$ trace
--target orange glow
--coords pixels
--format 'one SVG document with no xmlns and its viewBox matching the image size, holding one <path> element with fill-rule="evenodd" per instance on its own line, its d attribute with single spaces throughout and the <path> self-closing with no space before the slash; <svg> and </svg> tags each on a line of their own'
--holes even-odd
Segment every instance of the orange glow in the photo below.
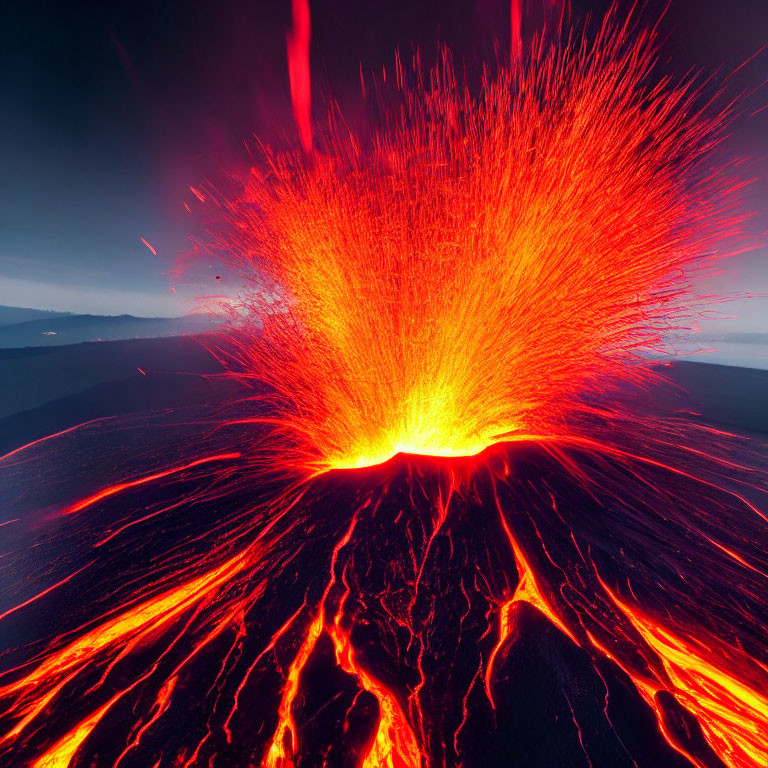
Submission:
<svg viewBox="0 0 768 768">
<path fill-rule="evenodd" d="M 718 660 L 726 660 L 733 651 L 726 655 L 714 639 L 710 638 L 706 646 L 702 642 L 682 638 L 638 609 L 623 601 L 603 583 L 604 588 L 616 605 L 660 658 L 672 686 L 659 685 L 657 689 L 666 688 L 684 706 L 696 716 L 709 743 L 724 763 L 731 768 L 761 768 L 768 763 L 768 697 L 755 686 L 743 681 L 717 665 Z M 755 673 L 759 672 L 754 663 L 747 662 Z M 647 681 L 639 687 L 648 691 Z M 630 675 L 637 684 L 636 676 Z M 743 670 L 745 678 L 749 673 Z"/>
<path fill-rule="evenodd" d="M 232 307 L 231 336 L 248 380 L 261 379 L 273 387 L 277 428 L 293 446 L 296 465 L 308 474 L 379 464 L 400 452 L 444 457 L 474 455 L 493 443 L 532 435 L 561 435 L 583 392 L 600 393 L 617 381 L 648 376 L 638 352 L 661 346 L 661 334 L 685 319 L 689 273 L 701 267 L 703 254 L 722 255 L 721 240 L 740 228 L 731 206 L 736 186 L 716 171 L 703 178 L 702 163 L 717 143 L 724 115 L 701 115 L 693 87 L 649 89 L 644 83 L 655 57 L 647 36 L 635 34 L 609 17 L 597 41 L 533 48 L 529 55 L 486 79 L 476 99 L 458 81 L 447 55 L 436 71 L 398 78 L 405 116 L 362 141 L 332 127 L 311 159 L 298 155 L 267 156 L 268 170 L 252 169 L 241 198 L 223 206 L 230 224 L 215 245 L 223 260 L 244 276 L 243 302 Z"/>
</svg>

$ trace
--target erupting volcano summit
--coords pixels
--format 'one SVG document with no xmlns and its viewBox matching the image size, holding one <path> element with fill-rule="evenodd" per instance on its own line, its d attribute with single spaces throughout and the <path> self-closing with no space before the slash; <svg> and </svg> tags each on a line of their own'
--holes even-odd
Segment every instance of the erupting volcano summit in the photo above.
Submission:
<svg viewBox="0 0 768 768">
<path fill-rule="evenodd" d="M 571 22 L 569 14 L 524 42 L 521 3 L 512 2 L 512 49 L 474 79 L 444 48 L 431 69 L 415 55 L 374 79 L 361 71 L 362 99 L 375 99 L 379 118 L 353 130 L 333 103 L 322 121 L 313 122 L 309 66 L 311 19 L 307 0 L 295 0 L 288 49 L 297 145 L 286 152 L 260 147 L 251 166 L 223 191 L 194 192 L 215 213 L 203 251 L 239 279 L 225 331 L 201 339 L 221 364 L 198 394 L 169 408 L 165 391 L 138 412 L 117 384 L 106 392 L 111 410 L 59 428 L 0 455 L 0 471 L 13 490 L 10 544 L 0 555 L 12 599 L 0 612 L 4 635 L 0 679 L 0 763 L 38 768 L 501 768 L 764 768 L 768 763 L 768 514 L 768 468 L 764 438 L 743 439 L 690 406 L 673 382 L 676 369 L 653 362 L 679 331 L 694 325 L 701 305 L 691 281 L 747 245 L 736 166 L 719 160 L 734 105 L 712 84 L 657 73 L 657 32 L 612 10 L 603 21 Z"/>
</svg>

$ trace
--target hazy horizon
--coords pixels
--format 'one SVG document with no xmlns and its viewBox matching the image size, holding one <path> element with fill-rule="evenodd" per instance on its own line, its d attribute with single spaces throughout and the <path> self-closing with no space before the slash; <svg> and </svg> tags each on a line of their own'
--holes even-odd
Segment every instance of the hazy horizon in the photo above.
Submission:
<svg viewBox="0 0 768 768">
<path fill-rule="evenodd" d="M 190 312 L 189 301 L 182 302 L 173 298 L 174 293 L 167 297 L 161 294 L 156 294 L 100 288 L 89 291 L 77 286 L 58 286 L 34 281 L 3 278 L 0 282 L 0 305 L 26 309 L 77 314 L 114 315 L 129 314 L 139 316 L 164 317 L 177 317 Z"/>
<path fill-rule="evenodd" d="M 178 317 L 199 306 L 198 296 L 237 291 L 236 281 L 212 264 L 196 264 L 195 274 L 168 286 L 178 256 L 190 250 L 189 236 L 201 236 L 209 213 L 189 188 L 218 184 L 228 173 L 242 171 L 251 161 L 243 142 L 254 135 L 276 147 L 295 145 L 284 36 L 290 25 L 290 2 L 237 0 L 222 6 L 209 0 L 164 0 L 151 6 L 123 7 L 83 0 L 38 13 L 33 4 L 17 4 L 8 10 L 5 29 L 14 31 L 0 48 L 0 111 L 0 157 L 8 183 L 0 187 L 0 304 L 78 313 Z M 341 0 L 330 9 L 322 4 L 312 5 L 311 67 L 316 120 L 321 118 L 327 94 L 337 99 L 352 127 L 369 118 L 360 97 L 359 71 L 391 66 L 396 48 L 407 52 L 415 43 L 429 62 L 439 39 L 470 67 L 494 59 L 496 42 L 508 39 L 509 3 L 502 0 L 461 0 L 389 5 Z M 745 210 L 755 213 L 749 229 L 763 243 L 768 229 L 768 91 L 765 87 L 768 50 L 737 69 L 762 47 L 768 22 L 768 4 L 734 0 L 725 13 L 719 0 L 672 0 L 660 23 L 663 70 L 677 78 L 692 70 L 717 82 L 731 74 L 725 90 L 729 96 L 744 95 L 721 158 L 743 157 L 738 174 L 755 180 L 745 191 Z M 704 333 L 768 332 L 768 251 L 762 247 L 723 262 L 720 274 L 701 282 L 701 293 L 716 295 L 757 294 L 756 298 L 712 306 L 714 315 L 739 315 L 738 319 L 702 318 Z M 599 15 L 613 0 L 572 0 L 573 16 Z M 642 12 L 648 23 L 660 19 L 668 0 L 649 0 Z"/>
</svg>

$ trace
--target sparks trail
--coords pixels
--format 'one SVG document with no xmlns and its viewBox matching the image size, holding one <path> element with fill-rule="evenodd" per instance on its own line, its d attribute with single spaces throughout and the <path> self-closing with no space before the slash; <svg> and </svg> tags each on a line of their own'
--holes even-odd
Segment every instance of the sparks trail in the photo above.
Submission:
<svg viewBox="0 0 768 768">
<path fill-rule="evenodd" d="M 302 152 L 266 156 L 234 200 L 212 195 L 226 220 L 212 247 L 242 278 L 242 296 L 217 355 L 231 366 L 223 377 L 261 386 L 257 395 L 185 416 L 184 432 L 169 430 L 174 414 L 159 414 L 140 445 L 115 445 L 98 463 L 100 422 L 89 422 L 90 447 L 76 427 L 28 443 L 2 458 L 39 446 L 2 466 L 24 500 L 39 481 L 35 461 L 73 455 L 51 516 L 27 529 L 17 513 L 0 565 L 13 581 L 13 601 L 0 612 L 5 631 L 0 679 L 0 761 L 11 766 L 147 768 L 248 765 L 294 768 L 307 764 L 401 768 L 519 764 L 763 768 L 767 708 L 765 460 L 727 432 L 642 407 L 628 395 L 662 379 L 643 355 L 696 313 L 688 278 L 740 246 L 739 182 L 706 168 L 728 116 L 692 84 L 654 83 L 654 36 L 610 13 L 594 36 L 561 29 L 562 43 L 523 45 L 523 4 L 513 1 L 510 63 L 486 73 L 477 92 L 458 81 L 447 51 L 434 71 L 396 65 L 397 108 L 368 136 L 352 136 L 335 111 L 324 134 L 311 126 L 308 2 L 295 0 L 288 49 L 292 97 Z"/>
<path fill-rule="evenodd" d="M 595 397 L 620 381 L 639 381 L 650 375 L 641 353 L 663 348 L 663 336 L 695 312 L 687 279 L 734 246 L 743 218 L 735 209 L 740 183 L 705 166 L 719 140 L 727 112 L 697 108 L 704 95 L 691 84 L 665 88 L 648 84 L 655 56 L 648 36 L 607 19 L 596 42 L 575 39 L 554 47 L 538 43 L 525 61 L 486 76 L 476 98 L 458 81 L 448 54 L 433 72 L 413 71 L 414 88 L 402 90 L 402 115 L 364 141 L 350 138 L 344 127 L 324 138 L 323 152 L 306 161 L 297 156 L 267 157 L 269 175 L 254 168 L 239 198 L 223 206 L 229 224 L 212 247 L 244 278 L 243 304 L 233 308 L 234 363 L 251 382 L 256 376 L 273 388 L 279 430 L 293 448 L 298 469 L 309 472 L 377 465 L 399 452 L 451 457 L 476 454 L 495 442 L 562 433 L 586 391 Z"/>
<path fill-rule="evenodd" d="M 100 423 L 106 419 L 98 418 L 68 428 L 53 434 L 45 436 L 29 442 L 0 456 L 0 462 L 4 461 L 29 449 L 35 446 L 90 425 Z"/>
</svg>

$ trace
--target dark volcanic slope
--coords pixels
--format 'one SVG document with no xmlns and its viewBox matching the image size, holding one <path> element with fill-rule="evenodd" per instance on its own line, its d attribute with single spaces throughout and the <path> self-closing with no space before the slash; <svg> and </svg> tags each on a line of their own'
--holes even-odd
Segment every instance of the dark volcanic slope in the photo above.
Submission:
<svg viewBox="0 0 768 768">
<path fill-rule="evenodd" d="M 688 410 L 699 414 L 707 422 L 752 433 L 768 433 L 768 370 L 717 365 L 684 361 L 679 361 L 661 368 L 662 373 L 676 385 L 677 389 L 667 385 L 656 388 L 650 396 L 655 406 L 672 410 Z"/>
<path fill-rule="evenodd" d="M 82 747 L 72 767 L 113 765 L 141 722 L 153 718 L 166 678 L 175 680 L 167 711 L 120 765 L 129 768 L 181 763 L 201 743 L 199 759 L 189 765 L 258 766 L 275 729 L 284 677 L 325 593 L 329 622 L 337 610 L 362 666 L 404 703 L 409 691 L 418 690 L 432 765 L 551 768 L 681 768 L 689 764 L 662 738 L 656 716 L 619 665 L 569 638 L 527 601 L 511 606 L 512 628 L 491 668 L 495 709 L 483 683 L 484 665 L 499 634 L 491 618 L 523 577 L 504 528 L 512 531 L 548 594 L 564 597 L 604 647 L 611 643 L 642 671 L 645 667 L 621 641 L 632 629 L 601 593 L 598 576 L 613 588 L 630 577 L 640 605 L 673 607 L 682 623 L 699 613 L 735 628 L 748 616 L 762 622 L 757 591 L 738 592 L 739 581 L 724 578 L 714 595 L 703 589 L 723 561 L 703 560 L 702 540 L 688 524 L 702 489 L 658 466 L 638 476 L 607 460 L 589 464 L 605 491 L 584 487 L 539 445 L 498 446 L 498 457 L 514 452 L 514 473 L 479 473 L 471 488 L 450 492 L 443 461 L 400 456 L 377 468 L 328 473 L 315 480 L 290 515 L 277 521 L 275 555 L 240 572 L 208 603 L 193 604 L 179 620 L 185 631 L 160 626 L 109 668 L 107 685 L 97 686 L 102 656 L 69 684 L 67 695 L 45 712 L 39 730 L 0 760 L 5 767 L 24 766 L 112 695 L 126 689 Z M 72 432 L 9 460 L 0 490 L 1 537 L 8 552 L 0 585 L 0 612 L 63 579 L 62 587 L 8 616 L 0 645 L 6 669 L 29 660 L 55 637 L 76 631 L 85 622 L 131 608 L 134 596 L 154 594 L 175 580 L 157 581 L 194 564 L 230 541 L 248 542 L 264 521 L 251 516 L 276 492 L 248 463 L 255 426 L 229 432 L 211 428 L 222 404 L 242 395 L 229 378 L 213 376 L 221 367 L 195 338 L 167 338 L 0 352 L 0 380 L 8 414 L 22 402 L 36 404 L 0 420 L 0 453 L 76 424 L 109 415 L 136 415 Z M 304 667 L 294 712 L 300 748 L 297 766 L 349 766 L 372 737 L 378 704 L 356 675 L 341 670 L 326 630 Z M 682 362 L 663 369 L 675 383 L 661 385 L 646 395 L 662 411 L 693 411 L 711 423 L 738 430 L 768 432 L 768 372 Z M 62 507 L 93 491 L 223 451 L 243 451 L 243 463 L 215 462 L 110 496 L 79 514 L 62 516 Z M 707 767 L 720 766 L 693 719 L 671 698 L 656 700 L 668 731 Z M 733 548 L 758 522 L 745 517 L 738 526 L 723 517 L 731 502 L 721 493 L 713 502 L 711 524 L 725 545 Z M 145 667 L 159 672 L 131 688 Z M 271 653 L 263 653 L 283 626 L 287 629 Z M 409 714 L 415 730 L 421 716 Z"/>
<path fill-rule="evenodd" d="M 61 347 L 0 350 L 0 418 L 38 407 L 50 401 L 80 392 L 97 384 L 129 378 L 142 378 L 139 368 L 148 373 L 153 371 L 210 374 L 220 372 L 221 367 L 199 340 L 189 337 L 155 338 L 81 344 Z M 55 409 L 50 412 L 54 418 Z"/>
</svg>

